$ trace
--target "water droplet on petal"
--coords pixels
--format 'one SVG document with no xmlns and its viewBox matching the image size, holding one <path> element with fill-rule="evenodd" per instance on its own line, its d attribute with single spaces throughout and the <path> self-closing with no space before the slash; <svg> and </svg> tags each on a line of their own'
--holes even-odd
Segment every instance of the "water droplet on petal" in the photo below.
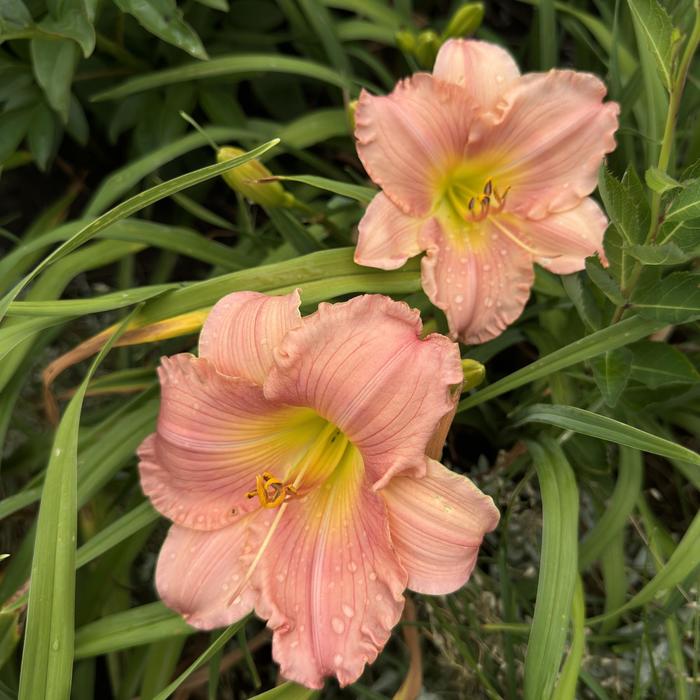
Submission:
<svg viewBox="0 0 700 700">
<path fill-rule="evenodd" d="M 377 602 L 381 602 L 383 599 L 383 595 L 379 593 L 377 595 L 376 593 L 375 599 Z"/>
<path fill-rule="evenodd" d="M 486 272 L 490 271 L 491 269 L 491 265 L 489 264 L 484 264 L 483 267 L 483 271 Z"/>
<path fill-rule="evenodd" d="M 464 300 L 464 296 L 460 294 L 454 297 L 454 301 L 456 304 L 460 304 L 463 303 Z"/>
<path fill-rule="evenodd" d="M 356 572 L 358 567 L 357 568 L 357 564 L 353 561 L 350 561 L 348 564 L 348 570 L 352 573 Z"/>
<path fill-rule="evenodd" d="M 486 307 L 489 308 L 492 306 L 493 302 L 493 300 L 489 297 L 487 297 L 484 302 Z"/>
<path fill-rule="evenodd" d="M 343 662 L 343 656 L 340 654 L 336 654 L 334 657 L 334 663 L 336 666 L 340 666 Z"/>
<path fill-rule="evenodd" d="M 377 578 L 377 576 L 375 572 L 373 571 L 371 571 L 368 576 L 371 581 L 375 581 Z"/>
<path fill-rule="evenodd" d="M 331 625 L 334 632 L 338 634 L 342 634 L 345 630 L 345 623 L 341 619 L 337 617 L 333 617 L 331 620 Z"/>
<path fill-rule="evenodd" d="M 352 618 L 354 616 L 354 612 L 353 608 L 346 604 L 343 604 L 342 607 L 343 612 L 348 618 Z"/>
</svg>

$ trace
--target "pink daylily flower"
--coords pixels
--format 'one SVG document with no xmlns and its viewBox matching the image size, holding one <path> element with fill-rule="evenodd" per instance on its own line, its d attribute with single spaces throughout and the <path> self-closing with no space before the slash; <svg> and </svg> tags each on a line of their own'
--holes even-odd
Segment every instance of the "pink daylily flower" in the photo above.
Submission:
<svg viewBox="0 0 700 700">
<path fill-rule="evenodd" d="M 604 103 L 605 85 L 591 74 L 562 70 L 521 75 L 513 58 L 499 46 L 476 40 L 450 40 L 441 47 L 432 74 L 420 73 L 399 83 L 389 96 L 375 97 L 363 91 L 357 107 L 355 133 L 359 157 L 372 180 L 383 189 L 371 202 L 360 224 L 355 260 L 358 264 L 386 269 L 399 268 L 410 257 L 426 252 L 422 260 L 422 286 L 432 302 L 446 313 L 452 337 L 470 345 L 496 337 L 521 314 L 534 281 L 534 262 L 559 275 L 583 269 L 585 258 L 597 253 L 605 263 L 602 242 L 607 220 L 599 206 L 590 197 L 603 156 L 614 149 L 619 109 L 616 103 Z"/>
<path fill-rule="evenodd" d="M 329 675 L 344 685 L 355 681 L 382 649 L 402 614 L 405 588 L 438 595 L 456 590 L 469 579 L 483 535 L 495 527 L 500 517 L 492 501 L 465 477 L 452 472 L 436 461 L 455 408 L 462 372 L 457 344 L 435 333 L 421 340 L 419 312 L 381 295 L 360 296 L 342 304 L 321 304 L 315 314 L 301 318 L 298 293 L 275 297 L 240 291 L 217 302 L 200 333 L 199 358 L 186 353 L 163 359 L 159 372 L 163 398 L 157 428 L 139 447 L 141 486 L 155 507 L 173 522 L 158 559 L 155 582 L 161 599 L 196 628 L 209 629 L 231 624 L 254 609 L 273 631 L 273 655 L 285 677 L 317 689 Z"/>
</svg>

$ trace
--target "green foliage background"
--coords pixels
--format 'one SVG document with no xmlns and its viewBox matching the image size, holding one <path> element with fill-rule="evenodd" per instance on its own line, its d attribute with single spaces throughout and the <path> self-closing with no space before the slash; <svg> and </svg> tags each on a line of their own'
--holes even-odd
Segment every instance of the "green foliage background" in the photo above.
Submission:
<svg viewBox="0 0 700 700">
<path fill-rule="evenodd" d="M 506 45 L 526 71 L 566 65 L 600 74 L 622 108 L 618 147 L 601 173 L 599 194 L 612 223 L 605 237 L 609 268 L 590 258 L 584 272 L 560 278 L 539 269 L 531 301 L 518 323 L 492 342 L 462 352 L 486 365 L 487 382 L 463 396 L 443 460 L 469 475 L 496 499 L 504 518 L 484 544 L 478 570 L 464 589 L 448 597 L 414 597 L 417 619 L 403 627 L 419 631 L 425 697 L 546 698 L 694 698 L 700 691 L 700 519 L 698 515 L 700 408 L 700 274 L 700 65 L 694 55 L 700 36 L 699 0 L 505 0 L 487 3 L 484 23 L 456 13 L 462 2 L 362 0 L 172 0 L 0 0 L 0 288 L 0 406 L 2 550 L 10 555 L 0 566 L 0 698 L 260 697 L 302 700 L 311 693 L 289 684 L 278 687 L 264 625 L 254 618 L 210 636 L 195 632 L 154 598 L 152 567 L 167 526 L 147 504 L 138 486 L 134 450 L 153 428 L 159 401 L 154 369 L 160 356 L 193 348 L 198 323 L 183 323 L 173 337 L 111 349 L 136 329 L 208 307 L 227 292 L 248 288 L 279 294 L 300 285 L 307 313 L 319 302 L 362 292 L 389 293 L 419 308 L 428 327 L 445 331 L 445 320 L 421 292 L 416 260 L 394 273 L 360 268 L 352 263 L 353 230 L 373 192 L 355 156 L 348 105 L 362 89 L 387 93 L 398 78 L 429 67 L 445 36 L 470 34 Z M 329 682 L 322 697 L 392 698 L 410 669 L 408 649 L 399 632 L 359 682 L 342 691 Z M 295 197 L 295 207 L 258 206 L 230 189 L 220 176 L 257 154 Z M 52 387 L 63 407 L 57 428 L 48 420 L 40 373 L 50 362 L 110 325 L 109 342 L 93 360 L 69 366 Z M 208 140 L 254 152 L 217 165 Z M 202 123 L 203 133 L 191 129 L 181 110 Z"/>
</svg>

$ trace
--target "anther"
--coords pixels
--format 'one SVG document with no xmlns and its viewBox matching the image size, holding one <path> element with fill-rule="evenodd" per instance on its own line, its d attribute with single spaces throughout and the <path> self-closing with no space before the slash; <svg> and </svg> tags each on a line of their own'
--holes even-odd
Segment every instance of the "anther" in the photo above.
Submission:
<svg viewBox="0 0 700 700">
<path fill-rule="evenodd" d="M 474 209 L 476 201 L 476 199 L 475 197 L 471 197 L 470 201 L 469 199 L 468 207 L 471 212 Z"/>
<path fill-rule="evenodd" d="M 483 209 L 488 209 L 490 205 L 490 197 L 488 196 L 482 196 L 480 202 Z"/>
<path fill-rule="evenodd" d="M 492 194 L 493 188 L 492 180 L 490 178 L 486 183 L 484 187 L 483 191 L 485 195 L 489 196 Z"/>
</svg>

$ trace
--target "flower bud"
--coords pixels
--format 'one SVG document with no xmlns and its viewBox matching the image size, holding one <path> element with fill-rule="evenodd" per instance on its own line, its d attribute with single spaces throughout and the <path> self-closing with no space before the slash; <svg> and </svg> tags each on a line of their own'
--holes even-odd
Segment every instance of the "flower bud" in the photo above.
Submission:
<svg viewBox="0 0 700 700">
<path fill-rule="evenodd" d="M 396 42 L 399 49 L 407 54 L 413 54 L 416 46 L 416 37 L 414 33 L 408 30 L 401 30 L 396 33 Z"/>
<path fill-rule="evenodd" d="M 467 37 L 473 35 L 481 25 L 484 15 L 484 4 L 481 2 L 470 2 L 461 6 L 453 15 L 443 33 L 443 40 L 451 38 Z"/>
<path fill-rule="evenodd" d="M 222 177 L 231 188 L 239 193 L 249 200 L 264 207 L 283 208 L 294 206 L 295 202 L 294 196 L 286 191 L 278 180 L 259 181 L 275 177 L 259 160 L 253 159 L 224 173 Z M 217 162 L 221 162 L 244 155 L 245 151 L 236 147 L 226 146 L 217 150 Z"/>
<path fill-rule="evenodd" d="M 462 391 L 467 391 L 476 387 L 482 383 L 485 378 L 485 369 L 484 365 L 473 359 L 462 359 L 462 368 L 464 376 Z"/>
<path fill-rule="evenodd" d="M 439 50 L 442 44 L 440 37 L 432 30 L 424 30 L 418 36 L 414 52 L 416 58 L 422 67 L 427 68 L 432 68 Z"/>
<path fill-rule="evenodd" d="M 355 118 L 358 102 L 357 98 L 348 102 L 346 109 L 346 111 L 351 131 L 354 131 L 356 123 Z"/>
</svg>

